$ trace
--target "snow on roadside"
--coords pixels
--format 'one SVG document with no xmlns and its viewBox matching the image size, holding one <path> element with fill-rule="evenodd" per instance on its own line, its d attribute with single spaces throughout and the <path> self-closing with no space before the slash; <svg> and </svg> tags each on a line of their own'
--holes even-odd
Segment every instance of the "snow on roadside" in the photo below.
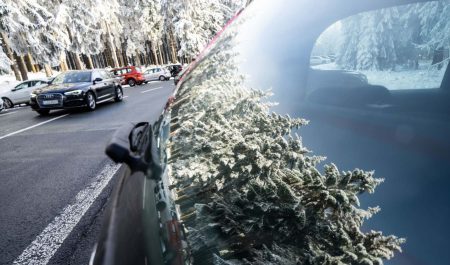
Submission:
<svg viewBox="0 0 450 265">
<path fill-rule="evenodd" d="M 357 72 L 364 74 L 367 78 L 370 84 L 377 85 L 381 85 L 391 90 L 416 89 L 439 88 L 445 72 L 446 67 L 442 67 L 441 71 L 423 64 L 416 70 L 381 71 L 367 71 L 357 70 Z M 330 64 L 325 64 L 313 66 L 312 68 L 318 70 L 344 70 L 334 63 L 328 63 Z"/>
</svg>

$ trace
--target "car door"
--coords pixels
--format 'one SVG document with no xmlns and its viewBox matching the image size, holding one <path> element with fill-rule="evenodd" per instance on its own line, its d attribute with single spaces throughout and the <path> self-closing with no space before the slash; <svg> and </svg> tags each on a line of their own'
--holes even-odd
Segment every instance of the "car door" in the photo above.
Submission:
<svg viewBox="0 0 450 265">
<path fill-rule="evenodd" d="M 115 92 L 115 87 L 114 80 L 115 80 L 114 76 L 107 71 L 105 70 L 101 70 L 100 73 L 106 86 L 105 89 L 105 95 L 113 96 Z"/>
<path fill-rule="evenodd" d="M 101 71 L 94 71 L 92 72 L 92 76 L 91 78 L 93 83 L 91 87 L 94 90 L 98 101 L 103 99 L 107 97 L 108 96 L 107 89 L 107 83 L 105 82 L 103 74 L 102 75 Z M 102 80 L 93 82 L 98 78 Z"/>
<path fill-rule="evenodd" d="M 21 83 L 11 90 L 10 97 L 8 97 L 12 100 L 13 104 L 18 104 L 28 101 L 23 99 L 27 96 L 25 96 L 29 89 L 30 81 L 26 81 L 26 82 Z M 28 95 L 28 100 L 29 98 L 29 93 Z"/>
<path fill-rule="evenodd" d="M 152 69 L 151 79 L 153 80 L 157 80 L 158 78 L 158 68 L 153 68 L 155 69 Z"/>
</svg>

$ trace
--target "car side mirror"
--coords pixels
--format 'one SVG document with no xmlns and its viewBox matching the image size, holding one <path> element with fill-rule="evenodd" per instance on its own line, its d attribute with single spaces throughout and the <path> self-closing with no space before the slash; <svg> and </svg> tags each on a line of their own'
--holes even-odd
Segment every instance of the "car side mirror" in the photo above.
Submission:
<svg viewBox="0 0 450 265">
<path fill-rule="evenodd" d="M 99 77 L 98 77 L 94 79 L 93 82 L 94 85 L 97 83 L 102 81 L 103 79 Z"/>
<path fill-rule="evenodd" d="M 151 173 L 151 177 L 158 180 L 162 174 L 162 168 L 160 164 L 159 157 L 156 147 L 156 142 L 154 138 L 152 127 L 148 122 L 135 123 L 130 123 L 122 127 L 114 133 L 112 138 L 108 144 L 105 151 L 108 156 L 116 163 L 123 163 L 129 166 L 130 169 L 134 172 L 140 171 L 146 173 Z"/>
</svg>

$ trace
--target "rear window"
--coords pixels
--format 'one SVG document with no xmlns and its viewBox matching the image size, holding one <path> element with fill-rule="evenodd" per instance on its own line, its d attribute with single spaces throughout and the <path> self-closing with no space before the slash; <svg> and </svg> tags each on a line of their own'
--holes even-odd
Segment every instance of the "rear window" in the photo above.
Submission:
<svg viewBox="0 0 450 265">
<path fill-rule="evenodd" d="M 333 85 L 349 86 L 380 85 L 390 90 L 411 89 L 426 89 L 439 88 L 449 61 L 449 33 L 446 28 L 437 18 L 444 7 L 442 2 L 429 2 L 384 9 L 358 14 L 339 21 L 328 28 L 317 40 L 311 56 L 310 63 L 313 70 L 310 79 L 310 86 L 314 88 Z"/>
</svg>

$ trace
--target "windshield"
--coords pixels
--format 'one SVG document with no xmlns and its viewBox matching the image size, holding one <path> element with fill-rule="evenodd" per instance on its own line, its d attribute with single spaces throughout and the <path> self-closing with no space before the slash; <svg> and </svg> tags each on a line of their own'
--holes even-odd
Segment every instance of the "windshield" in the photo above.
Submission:
<svg viewBox="0 0 450 265">
<path fill-rule="evenodd" d="M 91 82 L 91 72 L 89 71 L 84 71 L 82 72 L 69 72 L 63 73 L 57 76 L 52 82 L 52 84 L 57 84 L 74 83 Z"/>
</svg>

